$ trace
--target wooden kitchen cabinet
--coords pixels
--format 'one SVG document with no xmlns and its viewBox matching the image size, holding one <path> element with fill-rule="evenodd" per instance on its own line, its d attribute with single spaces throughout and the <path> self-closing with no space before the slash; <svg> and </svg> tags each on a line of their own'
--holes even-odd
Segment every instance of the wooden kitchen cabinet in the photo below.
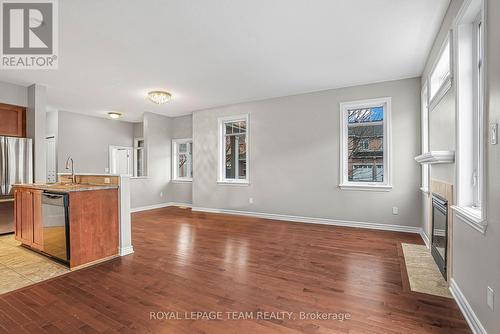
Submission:
<svg viewBox="0 0 500 334">
<path fill-rule="evenodd" d="M 26 137 L 26 108 L 23 107 L 5 104 L 0 103 L 0 119 L 2 120 L 0 123 L 0 136 Z"/>
<path fill-rule="evenodd" d="M 43 250 L 43 237 L 42 212 L 41 195 L 42 191 L 34 189 L 20 188 L 16 189 L 14 194 L 15 198 L 15 239 L 25 244 L 39 250 Z"/>
</svg>

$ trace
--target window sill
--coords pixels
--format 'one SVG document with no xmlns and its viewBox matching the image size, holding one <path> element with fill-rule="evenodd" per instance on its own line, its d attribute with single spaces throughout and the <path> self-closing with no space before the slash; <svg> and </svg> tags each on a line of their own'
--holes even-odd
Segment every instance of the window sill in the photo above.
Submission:
<svg viewBox="0 0 500 334">
<path fill-rule="evenodd" d="M 250 183 L 246 180 L 220 180 L 216 182 L 219 185 L 224 185 L 241 186 L 249 186 Z"/>
<path fill-rule="evenodd" d="M 149 177 L 147 176 L 131 176 L 130 179 L 149 179 Z"/>
<path fill-rule="evenodd" d="M 345 190 L 366 191 L 387 192 L 392 189 L 392 185 L 386 185 L 366 184 L 340 184 L 339 187 L 341 190 Z"/>
<path fill-rule="evenodd" d="M 192 183 L 192 179 L 172 179 L 171 182 L 174 183 L 181 183 L 179 184 L 186 183 Z"/>
<path fill-rule="evenodd" d="M 481 215 L 481 211 L 470 207 L 460 206 L 450 206 L 455 213 L 460 219 L 462 221 L 466 223 L 482 234 L 485 234 L 487 227 L 487 221 Z"/>
</svg>

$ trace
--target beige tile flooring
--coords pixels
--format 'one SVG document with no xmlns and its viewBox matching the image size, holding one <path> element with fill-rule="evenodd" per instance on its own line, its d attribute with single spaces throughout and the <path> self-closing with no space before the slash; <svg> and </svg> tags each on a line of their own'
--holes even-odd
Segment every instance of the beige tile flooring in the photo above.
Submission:
<svg viewBox="0 0 500 334">
<path fill-rule="evenodd" d="M 19 242 L 15 240 L 13 235 L 8 235 L 4 236 L 0 236 L 0 294 L 1 294 L 27 286 L 50 278 L 64 274 L 70 271 L 68 268 L 44 256 L 20 246 Z"/>
<path fill-rule="evenodd" d="M 402 243 L 403 251 L 411 289 L 413 291 L 451 298 L 447 283 L 441 273 L 431 254 L 431 251 L 426 246 L 420 245 Z"/>
</svg>

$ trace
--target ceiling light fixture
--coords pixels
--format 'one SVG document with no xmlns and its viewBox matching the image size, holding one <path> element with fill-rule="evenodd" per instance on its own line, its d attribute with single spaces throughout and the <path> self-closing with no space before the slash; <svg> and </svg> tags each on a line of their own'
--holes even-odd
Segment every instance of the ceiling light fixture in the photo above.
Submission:
<svg viewBox="0 0 500 334">
<path fill-rule="evenodd" d="M 148 99 L 154 103 L 158 104 L 162 104 L 167 102 L 171 100 L 172 99 L 172 95 L 169 93 L 165 91 L 152 91 L 148 93 Z"/>
<path fill-rule="evenodd" d="M 121 117 L 122 117 L 122 113 L 118 112 L 108 112 L 108 116 L 112 119 L 117 119 Z"/>
</svg>

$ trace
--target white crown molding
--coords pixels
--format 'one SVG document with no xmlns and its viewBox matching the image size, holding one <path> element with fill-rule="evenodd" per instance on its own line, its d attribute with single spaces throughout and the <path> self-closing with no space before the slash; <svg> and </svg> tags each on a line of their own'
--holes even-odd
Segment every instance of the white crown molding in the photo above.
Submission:
<svg viewBox="0 0 500 334">
<path fill-rule="evenodd" d="M 416 157 L 415 158 L 416 161 L 421 164 L 441 164 L 454 163 L 455 159 L 455 152 L 453 151 L 430 151 Z"/>
<path fill-rule="evenodd" d="M 474 334 L 488 334 L 484 328 L 474 312 L 472 308 L 463 294 L 455 280 L 451 277 L 450 283 L 450 287 L 449 289 L 451 293 L 458 305 Z"/>
<path fill-rule="evenodd" d="M 240 215 L 275 220 L 316 224 L 340 226 L 348 227 L 363 228 L 381 230 L 414 233 L 420 234 L 422 229 L 419 227 L 398 225 L 394 225 L 374 223 L 339 220 L 323 218 L 317 218 L 297 216 L 286 215 L 266 213 L 244 211 L 225 209 L 219 209 L 199 207 L 192 207 L 193 211 L 213 213 L 219 213 L 236 215 Z"/>
</svg>

